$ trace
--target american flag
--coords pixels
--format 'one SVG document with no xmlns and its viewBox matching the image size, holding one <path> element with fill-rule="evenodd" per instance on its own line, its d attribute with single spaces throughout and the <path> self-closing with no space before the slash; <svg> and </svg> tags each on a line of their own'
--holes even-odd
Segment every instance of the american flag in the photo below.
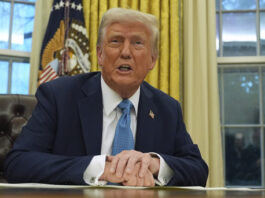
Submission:
<svg viewBox="0 0 265 198">
<path fill-rule="evenodd" d="M 89 43 L 87 31 L 85 27 L 83 12 L 82 0 L 54 0 L 52 8 L 50 15 L 49 21 L 42 46 L 41 55 L 41 62 L 39 70 L 39 84 L 41 84 L 57 78 L 64 75 L 74 75 L 82 73 L 90 72 L 89 49 Z"/>
<path fill-rule="evenodd" d="M 42 72 L 40 76 L 39 83 L 40 84 L 53 80 L 59 77 L 54 69 L 49 65 L 47 65 Z"/>
</svg>

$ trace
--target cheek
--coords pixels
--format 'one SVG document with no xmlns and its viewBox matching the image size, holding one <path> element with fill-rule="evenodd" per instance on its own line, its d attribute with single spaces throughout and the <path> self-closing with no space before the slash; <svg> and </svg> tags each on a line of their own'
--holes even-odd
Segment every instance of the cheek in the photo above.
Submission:
<svg viewBox="0 0 265 198">
<path fill-rule="evenodd" d="M 112 50 L 107 50 L 104 57 L 104 62 L 107 64 L 111 64 L 109 63 L 115 61 L 115 58 L 116 60 L 118 56 L 119 58 L 119 54 L 118 50 L 114 49 Z"/>
<path fill-rule="evenodd" d="M 151 58 L 149 54 L 143 54 L 145 55 L 138 56 L 137 62 L 137 66 L 138 65 L 140 70 L 145 71 L 145 70 L 148 71 L 152 68 L 152 56 Z"/>
</svg>

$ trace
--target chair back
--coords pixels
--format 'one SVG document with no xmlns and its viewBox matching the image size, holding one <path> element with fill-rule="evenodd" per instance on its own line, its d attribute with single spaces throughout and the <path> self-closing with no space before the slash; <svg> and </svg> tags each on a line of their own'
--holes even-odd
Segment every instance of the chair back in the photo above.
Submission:
<svg viewBox="0 0 265 198">
<path fill-rule="evenodd" d="M 31 116 L 33 110 L 36 104 L 36 100 L 35 96 L 31 95 L 9 94 L 0 94 L 0 182 L 6 182 L 3 176 L 3 172 L 4 162 L 5 157 L 12 147 L 14 142 L 16 138 L 20 133 L 23 127 L 27 122 Z"/>
</svg>

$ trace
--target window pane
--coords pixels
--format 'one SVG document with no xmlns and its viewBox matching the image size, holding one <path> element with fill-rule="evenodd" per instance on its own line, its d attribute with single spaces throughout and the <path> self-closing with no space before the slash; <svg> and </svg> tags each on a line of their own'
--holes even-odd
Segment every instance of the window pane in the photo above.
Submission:
<svg viewBox="0 0 265 198">
<path fill-rule="evenodd" d="M 260 46 L 261 50 L 261 55 L 263 55 L 264 57 L 265 53 L 265 12 L 261 12 L 260 15 L 260 36 L 261 48 Z"/>
<path fill-rule="evenodd" d="M 35 2 L 37 0 L 22 0 L 25 2 Z"/>
<path fill-rule="evenodd" d="M 260 0 L 260 8 L 264 9 L 265 7 L 265 0 Z"/>
<path fill-rule="evenodd" d="M 27 51 L 31 51 L 32 33 L 33 29 L 34 17 L 34 5 L 32 5 L 16 3 L 14 6 L 14 17 L 13 22 L 12 43 L 12 49 L 17 50 Z"/>
<path fill-rule="evenodd" d="M 222 3 L 223 10 L 241 10 L 256 9 L 256 0 L 223 0 Z"/>
<path fill-rule="evenodd" d="M 8 73 L 9 63 L 6 61 L 0 61 L 0 72 L 1 70 L 0 75 L 0 92 L 1 94 L 9 92 L 8 91 Z"/>
<path fill-rule="evenodd" d="M 216 46 L 217 56 L 220 56 L 220 50 L 219 47 L 220 49 L 219 44 L 219 14 L 216 14 Z"/>
<path fill-rule="evenodd" d="M 226 185 L 233 186 L 231 185 L 250 186 L 261 186 L 261 158 L 260 135 L 260 128 L 256 127 L 257 128 L 225 128 L 225 156 L 226 178 Z"/>
<path fill-rule="evenodd" d="M 10 18 L 10 3 L 6 2 L 0 2 L 0 48 L 5 49 L 9 48 L 8 47 L 9 32 Z"/>
<path fill-rule="evenodd" d="M 252 56 L 256 55 L 256 44 L 257 40 L 256 35 L 256 14 L 254 13 L 226 13 L 224 14 L 223 15 L 223 55 L 226 56 Z"/>
<path fill-rule="evenodd" d="M 257 69 L 237 68 L 229 69 L 224 69 L 223 76 L 224 91 L 223 95 L 224 101 L 224 118 L 225 124 L 258 124 L 260 120 L 259 115 L 259 78 Z"/>
<path fill-rule="evenodd" d="M 25 63 L 13 62 L 12 69 L 12 76 L 11 89 L 11 93 L 13 94 L 17 93 L 18 94 L 28 94 L 29 86 L 29 79 L 30 69 L 30 65 L 29 63 Z"/>
<path fill-rule="evenodd" d="M 220 108 L 221 121 L 222 125 L 224 121 L 223 120 L 223 116 L 222 116 L 224 112 L 223 111 L 223 98 L 222 100 L 223 93 L 222 86 L 223 88 L 222 84 L 223 82 L 222 75 L 223 77 L 222 70 L 222 69 L 219 68 L 218 71 L 218 82 L 219 80 L 218 86 L 219 90 L 219 94 Z"/>
<path fill-rule="evenodd" d="M 216 10 L 219 11 L 220 7 L 220 0 L 216 0 Z"/>
<path fill-rule="evenodd" d="M 263 106 L 263 119 L 265 123 L 265 68 L 263 68 L 262 77 L 262 85 L 263 99 L 263 104 L 262 102 Z"/>
</svg>

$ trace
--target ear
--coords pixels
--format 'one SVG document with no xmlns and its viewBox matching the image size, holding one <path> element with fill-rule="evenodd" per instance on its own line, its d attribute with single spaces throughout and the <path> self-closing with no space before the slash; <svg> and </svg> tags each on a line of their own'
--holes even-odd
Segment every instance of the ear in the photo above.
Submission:
<svg viewBox="0 0 265 198">
<path fill-rule="evenodd" d="M 98 65 L 101 66 L 102 66 L 103 62 L 102 52 L 102 48 L 99 46 L 97 46 L 97 53 Z"/>
<path fill-rule="evenodd" d="M 157 59 L 157 55 L 152 55 L 151 58 L 150 67 L 149 65 L 149 70 L 152 70 L 155 66 Z"/>
</svg>

